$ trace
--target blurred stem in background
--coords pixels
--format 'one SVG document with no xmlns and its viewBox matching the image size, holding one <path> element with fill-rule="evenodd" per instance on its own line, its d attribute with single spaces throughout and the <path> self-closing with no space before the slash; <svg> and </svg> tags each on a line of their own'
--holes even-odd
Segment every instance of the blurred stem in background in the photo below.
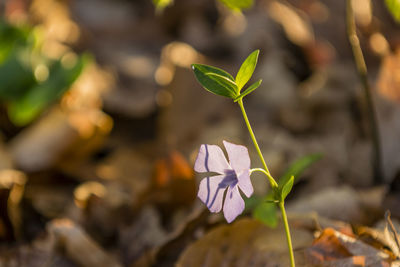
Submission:
<svg viewBox="0 0 400 267">
<path fill-rule="evenodd" d="M 359 78 L 363 87 L 367 105 L 367 114 L 369 122 L 371 136 L 373 144 L 373 154 L 372 158 L 373 170 L 373 180 L 374 184 L 381 184 L 384 182 L 384 178 L 382 166 L 382 160 L 380 142 L 378 125 L 376 116 L 376 112 L 371 92 L 371 88 L 370 84 L 368 80 L 368 72 L 366 64 L 364 58 L 359 39 L 356 32 L 356 27 L 355 18 L 352 5 L 352 0 L 347 0 L 346 15 L 346 23 L 348 38 L 352 49 L 353 55 L 357 70 Z"/>
</svg>

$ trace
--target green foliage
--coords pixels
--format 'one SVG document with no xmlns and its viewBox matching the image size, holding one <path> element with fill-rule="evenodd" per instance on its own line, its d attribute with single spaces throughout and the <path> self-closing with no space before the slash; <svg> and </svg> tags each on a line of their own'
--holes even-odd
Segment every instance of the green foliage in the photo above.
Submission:
<svg viewBox="0 0 400 267">
<path fill-rule="evenodd" d="M 260 50 L 256 50 L 250 54 L 242 64 L 236 76 L 235 81 L 237 85 L 240 94 L 240 91 L 243 87 L 249 80 L 253 74 L 254 71 L 257 63 Z"/>
<path fill-rule="evenodd" d="M 18 27 L 14 27 L 0 19 L 0 99 L 6 100 L 13 100 L 22 96 L 27 87 L 28 87 L 35 82 L 34 76 L 30 64 L 26 59 L 30 55 L 30 51 L 33 44 L 32 39 L 27 28 Z"/>
<path fill-rule="evenodd" d="M 28 27 L 14 27 L 4 21 L 0 19 L 0 41 L 1 39 L 0 46 L 0 64 L 4 62 L 4 61 L 12 51 L 19 48 L 27 45 L 32 42 L 32 38 L 30 38 L 29 31 Z"/>
<path fill-rule="evenodd" d="M 247 9 L 253 6 L 253 0 L 218 0 L 229 8 L 236 11 L 239 11 L 243 9 Z"/>
<path fill-rule="evenodd" d="M 172 4 L 173 4 L 173 0 L 153 0 L 153 3 L 156 7 L 157 12 L 161 12 L 168 6 Z"/>
<path fill-rule="evenodd" d="M 262 201 L 254 208 L 253 213 L 253 217 L 264 223 L 266 225 L 272 228 L 276 227 L 278 223 L 278 221 L 276 213 L 277 211 L 276 205 L 277 204 L 266 201 Z"/>
<path fill-rule="evenodd" d="M 20 59 L 26 54 L 22 49 L 15 49 L 10 51 L 9 55 L 0 65 L 0 99 L 4 101 L 11 101 L 16 100 L 24 95 L 28 88 L 35 84 L 35 80 L 32 69 L 29 63 Z"/>
<path fill-rule="evenodd" d="M 33 28 L 14 26 L 0 20 L 0 37 L 2 41 L 0 44 L 0 100 L 7 108 L 9 117 L 14 124 L 19 125 L 26 125 L 36 117 L 47 107 L 52 103 L 61 97 L 64 92 L 69 89 L 72 84 L 79 76 L 85 64 L 90 58 L 86 55 L 78 57 L 74 64 L 62 64 L 62 60 L 51 60 L 41 54 Z M 44 79 L 39 79 L 35 77 L 35 70 L 40 66 L 46 73 Z"/>
<path fill-rule="evenodd" d="M 208 73 L 208 77 L 209 77 L 216 82 L 226 88 L 231 92 L 235 95 L 238 89 L 236 83 L 230 79 L 224 76 L 214 73 Z"/>
<path fill-rule="evenodd" d="M 269 193 L 264 197 L 260 198 L 260 197 L 254 199 L 252 205 L 254 207 L 253 212 L 253 217 L 264 223 L 266 225 L 270 227 L 276 227 L 278 221 L 277 220 L 276 212 L 277 210 L 276 203 L 279 203 L 280 201 L 284 201 L 287 196 L 290 192 L 294 184 L 303 171 L 321 158 L 321 154 L 311 154 L 300 159 L 291 164 L 284 174 L 280 177 L 279 182 L 279 187 L 274 191 Z"/>
<path fill-rule="evenodd" d="M 392 16 L 396 21 L 396 22 L 400 23 L 400 0 L 385 0 L 385 3 L 387 8 L 391 14 Z"/>
<path fill-rule="evenodd" d="M 259 87 L 261 84 L 262 80 L 261 79 L 259 80 L 258 81 L 254 83 L 250 86 L 241 94 L 237 97 L 235 98 L 235 102 L 249 94 Z"/>
<path fill-rule="evenodd" d="M 217 68 L 205 65 L 199 64 L 192 64 L 192 68 L 198 81 L 203 87 L 205 89 L 217 95 L 226 96 L 224 97 L 234 98 L 236 95 L 236 90 L 230 86 L 235 83 L 229 74 L 222 70 Z"/>
<path fill-rule="evenodd" d="M 41 113 L 42 110 L 48 106 L 48 104 L 53 102 L 60 98 L 69 88 L 76 79 L 78 78 L 86 64 L 91 58 L 87 55 L 82 55 L 73 66 L 69 67 L 64 66 L 60 61 L 54 62 L 50 67 L 49 75 L 48 79 L 41 83 L 36 84 L 21 97 L 10 103 L 8 111 L 11 120 L 17 125 L 24 125 L 28 123 Z"/>
<path fill-rule="evenodd" d="M 257 89 L 261 83 L 261 80 L 260 80 L 253 84 L 244 91 L 241 95 L 240 92 L 243 87 L 250 79 L 253 74 L 258 60 L 259 50 L 256 50 L 250 54 L 242 64 L 235 79 L 231 74 L 230 74 L 223 70 L 218 68 L 202 64 L 192 64 L 192 68 L 197 79 L 200 84 L 208 91 L 217 95 L 224 96 L 233 99 L 235 102 Z"/>
<path fill-rule="evenodd" d="M 279 184 L 286 184 L 291 177 L 293 175 L 295 180 L 310 166 L 315 162 L 321 159 L 322 155 L 318 153 L 317 154 L 313 154 L 305 156 L 297 160 L 292 164 L 289 167 L 285 172 L 280 178 L 279 180 Z"/>
<path fill-rule="evenodd" d="M 288 194 L 289 194 L 293 187 L 294 181 L 294 176 L 292 175 L 290 179 L 285 183 L 281 186 L 280 187 L 279 195 L 280 199 L 280 201 L 284 201 L 286 198 Z"/>
</svg>

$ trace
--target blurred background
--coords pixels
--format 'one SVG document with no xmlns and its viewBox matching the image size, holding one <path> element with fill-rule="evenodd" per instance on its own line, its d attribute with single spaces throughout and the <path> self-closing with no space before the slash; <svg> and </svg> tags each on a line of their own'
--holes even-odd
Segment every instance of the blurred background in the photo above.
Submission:
<svg viewBox="0 0 400 267">
<path fill-rule="evenodd" d="M 257 0 L 253 1 L 174 0 L 0 0 L 0 47 L 0 266 L 146 266 L 149 258 L 161 266 L 171 266 L 190 242 L 201 237 L 205 230 L 223 222 L 220 215 L 209 215 L 196 197 L 199 180 L 192 168 L 200 144 L 222 144 L 222 139 L 249 147 L 253 168 L 261 166 L 245 127 L 239 108 L 228 99 L 208 93 L 197 83 L 189 64 L 200 63 L 218 66 L 235 75 L 245 57 L 258 48 L 261 52 L 253 80 L 263 79 L 261 86 L 244 100 L 245 106 L 270 170 L 274 176 L 280 176 L 291 163 L 308 155 L 318 153 L 323 157 L 304 172 L 289 200 L 289 212 L 317 211 L 320 215 L 351 222 L 369 224 L 381 217 L 385 208 L 392 208 L 393 216 L 400 216 L 398 191 L 400 179 L 400 51 L 399 26 L 382 1 L 353 0 L 357 31 L 366 61 L 378 123 L 382 169 L 379 178 L 381 187 L 373 183 L 373 149 L 365 98 L 346 33 L 346 2 L 333 0 Z M 255 195 L 262 196 L 267 193 L 267 183 L 263 177 L 254 175 Z"/>
</svg>

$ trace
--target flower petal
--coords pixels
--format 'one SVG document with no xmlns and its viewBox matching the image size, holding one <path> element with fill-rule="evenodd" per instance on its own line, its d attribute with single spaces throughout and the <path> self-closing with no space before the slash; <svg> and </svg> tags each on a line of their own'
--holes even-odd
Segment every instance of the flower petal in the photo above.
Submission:
<svg viewBox="0 0 400 267">
<path fill-rule="evenodd" d="M 223 209 L 224 215 L 228 223 L 231 223 L 236 217 L 242 213 L 245 207 L 245 203 L 240 194 L 237 186 L 232 186 L 234 187 L 229 187 L 226 196 Z"/>
<path fill-rule="evenodd" d="M 252 195 L 254 191 L 250 178 L 250 170 L 246 170 L 238 175 L 238 185 L 239 187 L 248 198 Z"/>
<path fill-rule="evenodd" d="M 226 141 L 222 141 L 227 151 L 229 158 L 230 165 L 236 172 L 238 174 L 243 171 L 251 169 L 250 168 L 250 159 L 249 155 L 248 150 L 245 146 L 239 145 L 234 144 Z"/>
<path fill-rule="evenodd" d="M 226 175 L 216 175 L 218 176 L 206 177 L 200 182 L 198 196 L 203 203 L 208 207 L 211 212 L 217 212 L 221 211 L 223 200 L 224 191 L 226 190 L 226 186 L 224 187 L 222 182 Z"/>
<path fill-rule="evenodd" d="M 201 144 L 199 151 L 194 167 L 195 171 L 200 172 L 215 172 L 223 174 L 226 169 L 232 169 L 228 163 L 223 152 L 220 147 L 215 145 Z"/>
</svg>

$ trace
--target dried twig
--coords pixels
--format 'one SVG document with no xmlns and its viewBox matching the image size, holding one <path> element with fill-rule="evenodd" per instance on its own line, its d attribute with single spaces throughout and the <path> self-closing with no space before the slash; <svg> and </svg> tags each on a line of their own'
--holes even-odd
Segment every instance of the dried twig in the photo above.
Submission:
<svg viewBox="0 0 400 267">
<path fill-rule="evenodd" d="M 360 46 L 360 42 L 357 35 L 356 30 L 356 26 L 354 14 L 352 6 L 352 0 L 347 0 L 346 17 L 347 32 L 349 41 L 352 49 L 354 59 L 357 69 L 358 75 L 364 89 L 365 96 L 367 103 L 367 112 L 369 120 L 370 128 L 370 132 L 372 136 L 373 148 L 373 156 L 372 160 L 374 175 L 373 174 L 374 184 L 379 184 L 383 183 L 383 175 L 380 146 L 378 126 L 377 124 L 376 113 L 371 93 L 371 87 L 368 80 L 368 73 L 362 50 Z"/>
</svg>

